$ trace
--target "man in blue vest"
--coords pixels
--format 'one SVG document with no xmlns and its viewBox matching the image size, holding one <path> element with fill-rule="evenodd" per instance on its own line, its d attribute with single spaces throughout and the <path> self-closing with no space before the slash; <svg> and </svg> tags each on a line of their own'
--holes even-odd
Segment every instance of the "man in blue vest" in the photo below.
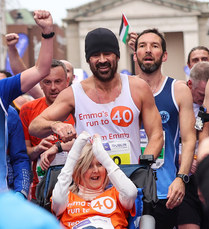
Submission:
<svg viewBox="0 0 209 229">
<path fill-rule="evenodd" d="M 164 76 L 161 70 L 162 63 L 167 60 L 166 42 L 162 34 L 156 29 L 146 29 L 138 35 L 133 33 L 131 36 L 132 41 L 128 44 L 132 47 L 135 46 L 134 60 L 137 66 L 136 70 L 139 77 L 145 80 L 149 84 L 155 98 L 156 105 L 160 113 L 165 134 L 165 150 L 156 164 L 157 178 L 157 192 L 159 200 L 155 208 L 153 208 L 153 215 L 156 221 L 156 229 L 161 228 L 172 229 L 177 223 L 178 207 L 181 203 L 185 194 L 185 183 L 188 182 L 189 177 L 188 176 L 192 161 L 196 138 L 194 126 L 195 120 L 192 103 L 192 96 L 190 91 L 186 84 L 177 81 L 170 77 Z M 179 127 L 180 129 L 182 140 L 182 146 L 181 165 L 179 169 L 178 167 Z"/>
</svg>

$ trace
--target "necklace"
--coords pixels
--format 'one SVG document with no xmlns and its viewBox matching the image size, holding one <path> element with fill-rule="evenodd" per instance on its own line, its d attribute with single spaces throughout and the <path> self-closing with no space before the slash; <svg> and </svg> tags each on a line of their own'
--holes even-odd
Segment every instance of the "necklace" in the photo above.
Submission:
<svg viewBox="0 0 209 229">
<path fill-rule="evenodd" d="M 161 82 L 162 76 L 163 75 L 161 75 L 159 80 L 157 84 L 154 89 L 152 87 L 151 90 L 154 95 Z"/>
</svg>

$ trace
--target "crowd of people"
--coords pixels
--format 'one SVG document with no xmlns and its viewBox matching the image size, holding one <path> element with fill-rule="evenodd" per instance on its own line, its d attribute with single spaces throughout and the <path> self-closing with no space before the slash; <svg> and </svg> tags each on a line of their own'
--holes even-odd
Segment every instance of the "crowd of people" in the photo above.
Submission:
<svg viewBox="0 0 209 229">
<path fill-rule="evenodd" d="M 14 77 L 4 70 L 0 71 L 0 117 L 1 123 L 0 156 L 0 205 L 7 204 L 6 212 L 23 211 L 25 215 L 25 222 L 21 224 L 19 213 L 17 223 L 24 228 L 118 228 L 129 228 L 128 217 L 136 215 L 138 189 L 122 170 L 119 165 L 140 164 L 140 155 L 152 155 L 156 162 L 152 167 L 156 171 L 157 203 L 150 210 L 150 215 L 154 217 L 156 229 L 191 228 L 189 229 L 207 228 L 208 222 L 207 215 L 209 207 L 207 180 L 208 168 L 207 168 L 209 137 L 209 124 L 203 120 L 203 131 L 195 131 L 195 120 L 202 105 L 206 116 L 209 109 L 209 50 L 203 46 L 193 47 L 188 56 L 188 66 L 191 70 L 188 82 L 176 80 L 174 76 L 165 76 L 162 71 L 162 64 L 167 61 L 166 41 L 162 33 L 155 29 L 147 29 L 138 34 L 134 32 L 130 33 L 128 44 L 133 53 L 133 58 L 135 65 L 135 75 L 118 73 L 118 63 L 120 59 L 120 51 L 117 36 L 108 28 L 96 28 L 87 34 L 85 40 L 85 56 L 93 75 L 82 81 L 74 83 L 73 65 L 69 61 L 53 59 L 53 21 L 49 11 L 34 11 L 34 20 L 42 30 L 42 39 L 39 57 L 34 67 L 27 69 L 17 51 L 18 34 L 6 34 L 9 58 Z M 38 207 L 49 182 L 51 186 L 50 195 L 50 213 Z M 6 215 L 0 207 L 0 228 L 15 228 Z M 147 139 L 145 150 L 141 150 L 140 130 L 146 133 Z M 139 219 L 134 219 L 135 228 L 139 228 Z M 60 166 L 57 176 L 52 172 Z M 34 212 L 36 220 L 31 218 L 31 212 Z"/>
</svg>

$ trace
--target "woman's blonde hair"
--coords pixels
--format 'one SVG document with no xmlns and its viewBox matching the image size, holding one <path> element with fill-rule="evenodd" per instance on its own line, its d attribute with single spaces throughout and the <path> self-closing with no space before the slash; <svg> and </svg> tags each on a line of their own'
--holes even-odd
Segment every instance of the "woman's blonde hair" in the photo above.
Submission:
<svg viewBox="0 0 209 229">
<path fill-rule="evenodd" d="M 74 193 L 78 193 L 79 189 L 78 186 L 80 183 L 83 178 L 84 180 L 84 175 L 89 168 L 94 158 L 94 155 L 92 149 L 92 145 L 91 143 L 87 143 L 83 148 L 81 154 L 81 155 L 76 164 L 74 170 L 72 177 L 73 177 L 73 183 L 70 187 L 70 191 Z M 104 182 L 103 187 L 104 189 L 109 182 L 109 179 L 107 175 Z"/>
</svg>

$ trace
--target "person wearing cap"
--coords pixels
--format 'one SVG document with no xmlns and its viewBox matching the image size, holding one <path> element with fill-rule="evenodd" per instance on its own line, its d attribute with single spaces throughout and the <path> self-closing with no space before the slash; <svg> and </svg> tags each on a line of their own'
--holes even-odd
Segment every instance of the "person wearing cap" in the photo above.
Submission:
<svg viewBox="0 0 209 229">
<path fill-rule="evenodd" d="M 161 120 L 159 113 L 155 105 L 152 93 L 147 83 L 143 80 L 136 77 L 120 74 L 117 71 L 118 63 L 120 56 L 118 41 L 113 32 L 105 28 L 98 28 L 89 32 L 85 39 L 85 49 L 86 59 L 92 72 L 92 76 L 63 90 L 56 99 L 53 104 L 31 122 L 29 129 L 30 134 L 42 138 L 56 132 L 64 142 L 71 140 L 85 130 L 92 135 L 98 133 L 101 137 L 105 147 L 109 154 L 117 164 L 138 164 L 140 153 L 141 155 L 139 130 L 142 121 L 147 134 L 149 142 L 143 154 L 153 154 L 155 159 L 159 154 L 163 145 L 163 136 Z M 66 124 L 62 122 L 70 113 L 74 113 L 76 123 L 75 130 L 71 124 Z M 51 155 L 45 156 L 45 162 L 48 163 Z"/>
</svg>

